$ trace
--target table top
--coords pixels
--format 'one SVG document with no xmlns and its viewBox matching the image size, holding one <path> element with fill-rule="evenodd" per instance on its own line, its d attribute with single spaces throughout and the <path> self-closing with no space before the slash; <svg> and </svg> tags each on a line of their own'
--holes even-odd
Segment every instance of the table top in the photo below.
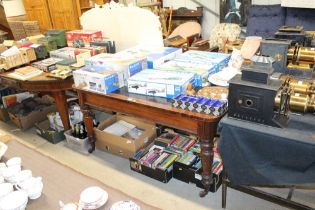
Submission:
<svg viewBox="0 0 315 210">
<path fill-rule="evenodd" d="M 221 117 L 194 112 L 177 108 L 173 107 L 172 106 L 172 99 L 170 99 L 159 97 L 143 95 L 139 94 L 129 93 L 126 87 L 121 88 L 118 90 L 112 93 L 108 94 L 103 94 L 83 89 L 74 86 L 72 87 L 76 90 L 82 91 L 89 94 L 96 95 L 103 97 L 105 98 L 103 99 L 109 98 L 124 101 L 146 107 L 153 107 L 162 109 L 182 114 L 183 115 L 189 116 L 192 118 L 203 119 L 212 121 L 216 121 L 221 118 Z"/>
</svg>

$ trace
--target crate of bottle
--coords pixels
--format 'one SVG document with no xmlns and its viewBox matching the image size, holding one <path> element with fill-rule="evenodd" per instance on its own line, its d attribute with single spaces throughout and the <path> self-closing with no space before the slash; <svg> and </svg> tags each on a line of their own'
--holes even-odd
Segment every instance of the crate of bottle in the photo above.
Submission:
<svg viewBox="0 0 315 210">
<path fill-rule="evenodd" d="M 74 150 L 87 155 L 88 154 L 90 153 L 88 151 L 90 147 L 89 143 L 88 138 L 88 137 L 82 139 L 78 137 L 74 137 L 72 134 L 72 130 L 67 130 L 69 131 L 65 131 L 64 136 L 65 134 L 67 144 L 66 145 L 70 148 Z"/>
</svg>

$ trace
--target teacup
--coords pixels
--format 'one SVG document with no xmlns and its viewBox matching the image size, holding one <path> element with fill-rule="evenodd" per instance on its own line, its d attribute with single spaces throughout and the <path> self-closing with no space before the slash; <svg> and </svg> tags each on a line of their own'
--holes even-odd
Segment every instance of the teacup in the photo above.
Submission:
<svg viewBox="0 0 315 210">
<path fill-rule="evenodd" d="M 15 183 L 20 183 L 26 180 L 31 178 L 32 176 L 32 171 L 30 170 L 23 170 L 19 172 L 13 176 L 10 180 Z"/>
<path fill-rule="evenodd" d="M 12 166 L 16 166 L 17 165 L 21 166 L 22 161 L 21 158 L 22 157 L 12 157 L 14 158 L 10 158 L 6 163 L 6 164 L 8 167 Z"/>
<path fill-rule="evenodd" d="M 4 183 L 0 184 L 0 199 L 5 196 L 12 192 L 13 192 L 13 185 L 10 183 Z"/>
<path fill-rule="evenodd" d="M 20 183 L 15 185 L 16 189 L 21 190 L 23 190 L 27 192 L 29 198 L 32 199 L 36 199 L 40 197 L 42 193 L 43 188 L 43 184 L 42 179 L 41 177 L 32 177 Z"/>
<path fill-rule="evenodd" d="M 22 170 L 19 169 L 21 168 L 13 167 L 7 167 L 9 168 L 5 168 L 3 171 L 2 175 L 6 181 L 10 182 L 14 182 L 15 181 L 11 179 Z"/>
</svg>

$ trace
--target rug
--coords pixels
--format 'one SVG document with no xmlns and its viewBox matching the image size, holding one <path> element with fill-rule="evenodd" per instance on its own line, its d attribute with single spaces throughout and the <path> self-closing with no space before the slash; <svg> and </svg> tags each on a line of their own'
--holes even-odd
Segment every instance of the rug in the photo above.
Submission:
<svg viewBox="0 0 315 210">
<path fill-rule="evenodd" d="M 106 204 L 101 209 L 108 209 L 116 202 L 123 200 L 131 200 L 139 205 L 142 210 L 155 210 L 156 208 L 148 205 L 137 199 L 133 198 L 98 181 L 82 174 L 73 169 L 61 164 L 54 160 L 34 150 L 15 140 L 8 141 L 10 137 L 6 137 L 5 139 L 9 148 L 4 156 L 2 161 L 17 156 L 22 157 L 22 165 L 23 169 L 28 169 L 32 170 L 34 176 L 40 176 L 43 178 L 44 188 L 42 196 L 36 200 L 29 200 L 27 207 L 28 210 L 37 210 L 41 209 L 50 210 L 54 210 L 59 209 L 59 199 L 65 203 L 72 202 L 78 202 L 81 191 L 90 186 L 98 186 L 108 192 L 109 198 Z M 2 135 L 0 140 L 4 140 Z"/>
</svg>

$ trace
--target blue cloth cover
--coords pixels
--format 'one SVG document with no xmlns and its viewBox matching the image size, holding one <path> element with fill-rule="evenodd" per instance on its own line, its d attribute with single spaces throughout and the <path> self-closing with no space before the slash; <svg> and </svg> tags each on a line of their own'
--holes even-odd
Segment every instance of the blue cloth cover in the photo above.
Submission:
<svg viewBox="0 0 315 210">
<path fill-rule="evenodd" d="M 315 184 L 315 116 L 310 115 L 302 116 L 291 115 L 291 119 L 287 128 L 277 128 L 236 119 L 225 117 L 221 120 L 219 128 L 220 134 L 219 151 L 222 157 L 224 165 L 232 185 L 292 185 Z"/>
</svg>

